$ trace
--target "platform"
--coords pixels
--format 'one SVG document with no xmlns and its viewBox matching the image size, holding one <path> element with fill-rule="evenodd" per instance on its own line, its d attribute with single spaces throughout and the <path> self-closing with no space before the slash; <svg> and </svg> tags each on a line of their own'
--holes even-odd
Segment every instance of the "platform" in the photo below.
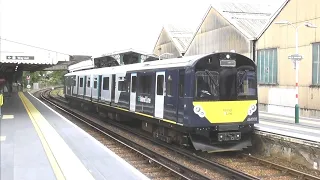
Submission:
<svg viewBox="0 0 320 180">
<path fill-rule="evenodd" d="M 258 125 L 256 125 L 256 129 L 259 130 L 273 133 L 290 137 L 306 140 L 310 141 L 319 142 L 320 144 L 320 119 L 312 118 L 300 117 L 299 123 L 295 125 L 295 120 L 293 116 L 286 116 L 268 113 L 266 112 L 259 112 L 259 116 L 260 120 Z"/>
<path fill-rule="evenodd" d="M 6 97 L 2 109 L 3 116 L 1 120 L 1 179 L 10 180 L 22 179 L 25 180 L 33 180 L 70 179 L 83 179 L 87 180 L 94 179 L 149 179 L 132 166 L 108 149 L 98 141 L 84 131 L 31 95 L 27 93 L 13 93 L 11 97 Z"/>
</svg>

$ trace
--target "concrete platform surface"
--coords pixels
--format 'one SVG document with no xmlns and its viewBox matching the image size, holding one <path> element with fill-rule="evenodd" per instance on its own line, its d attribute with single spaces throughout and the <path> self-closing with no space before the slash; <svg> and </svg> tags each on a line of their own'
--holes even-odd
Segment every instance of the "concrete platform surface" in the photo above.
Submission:
<svg viewBox="0 0 320 180">
<path fill-rule="evenodd" d="M 2 111 L 4 115 L 1 121 L 1 179 L 11 180 L 12 179 L 28 179 L 32 180 L 41 179 L 139 179 L 149 179 L 129 164 L 108 149 L 98 141 L 84 131 L 40 101 L 28 93 L 18 93 L 6 98 Z"/>
<path fill-rule="evenodd" d="M 290 137 L 307 140 L 309 141 L 320 142 L 320 119 L 300 117 L 300 120 L 298 124 L 295 124 L 295 120 L 293 116 L 285 116 L 274 114 L 263 112 L 259 112 L 260 122 L 257 126 L 256 124 L 256 129 L 259 130 L 273 133 Z"/>
</svg>

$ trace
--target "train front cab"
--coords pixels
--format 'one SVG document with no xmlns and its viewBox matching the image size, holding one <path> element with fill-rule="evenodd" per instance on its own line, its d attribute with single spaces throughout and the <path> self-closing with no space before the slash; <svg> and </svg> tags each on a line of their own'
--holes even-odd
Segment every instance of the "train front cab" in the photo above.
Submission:
<svg viewBox="0 0 320 180">
<path fill-rule="evenodd" d="M 199 149 L 210 152 L 227 151 L 238 151 L 251 146 L 251 138 L 254 128 L 254 124 L 259 123 L 258 114 L 258 105 L 256 65 L 252 60 L 239 54 L 229 53 L 218 53 L 210 55 L 199 60 L 194 64 L 192 77 L 190 75 L 191 80 L 190 89 L 193 89 L 194 97 L 189 104 L 193 109 L 187 112 L 188 121 L 186 121 L 188 126 L 192 128 L 190 135 L 191 140 L 195 149 Z"/>
</svg>

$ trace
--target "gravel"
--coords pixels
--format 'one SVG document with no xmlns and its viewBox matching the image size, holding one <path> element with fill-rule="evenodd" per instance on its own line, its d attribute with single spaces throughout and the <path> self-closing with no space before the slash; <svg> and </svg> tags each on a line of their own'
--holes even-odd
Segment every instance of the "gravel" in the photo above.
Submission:
<svg viewBox="0 0 320 180">
<path fill-rule="evenodd" d="M 114 141 L 109 139 L 104 135 L 87 126 L 87 125 L 77 120 L 75 120 L 70 116 L 63 114 L 68 119 L 84 130 L 103 144 L 120 157 L 139 170 L 151 179 L 160 177 L 165 177 L 169 179 L 176 179 L 178 178 L 173 178 L 171 174 L 166 177 L 167 171 L 163 169 L 159 169 L 158 165 L 153 165 L 152 168 L 150 164 L 147 160 L 145 161 L 139 159 L 136 153 L 132 153 L 132 151 L 128 150 Z M 210 179 L 226 179 L 226 178 L 217 173 L 211 172 L 207 169 L 203 169 L 203 167 L 199 166 L 194 167 L 194 164 L 190 163 L 188 159 L 184 158 L 184 159 L 177 157 L 177 155 L 167 150 L 166 151 L 162 148 L 156 147 L 151 143 L 147 141 L 139 139 L 133 135 L 127 132 L 121 130 L 115 127 L 109 125 L 105 125 L 109 129 L 120 134 L 125 137 L 132 140 L 137 143 L 144 146 L 151 150 L 155 150 L 166 157 L 173 157 L 170 159 L 174 159 L 181 164 L 183 164 L 187 167 L 192 167 L 192 169 L 196 168 L 199 173 L 206 171 L 210 173 L 206 173 Z M 144 164 L 141 168 L 135 166 L 140 162 L 143 162 Z M 148 167 L 145 163 L 148 162 Z M 131 160 L 134 160 L 132 164 Z M 153 167 L 156 166 L 156 168 Z"/>
<path fill-rule="evenodd" d="M 318 170 L 313 170 L 300 164 L 293 163 L 288 161 L 273 157 L 271 157 L 261 156 L 255 155 L 261 159 L 263 159 L 274 163 L 277 164 L 297 170 L 303 172 L 307 174 L 311 174 L 312 175 L 320 178 L 320 171 Z"/>
<path fill-rule="evenodd" d="M 296 179 L 295 177 L 289 176 L 284 175 L 280 170 L 269 168 L 255 161 L 249 160 L 245 158 L 241 157 L 237 157 L 236 153 L 230 154 L 226 153 L 222 155 L 220 154 L 208 154 L 198 153 L 203 157 L 209 160 L 214 161 L 257 177 L 259 177 L 262 179 Z M 174 161 L 187 167 L 192 169 L 197 172 L 205 175 L 211 179 L 227 179 L 227 178 L 211 169 L 208 169 L 205 165 L 198 164 L 183 156 L 177 154 L 165 148 L 161 147 L 141 138 L 134 135 L 130 133 L 119 129 L 113 126 L 103 123 L 103 126 L 112 131 L 122 135 L 122 136 L 135 142 L 153 151 L 155 151 L 164 156 Z M 147 167 L 151 165 L 147 161 L 139 160 L 139 158 L 128 153 L 128 150 L 124 150 L 118 147 L 113 143 L 105 143 L 105 138 L 100 135 L 96 135 L 97 133 L 90 130 L 88 132 L 88 127 L 83 127 L 86 131 L 97 139 L 121 157 L 123 158 L 135 167 L 139 169 L 142 168 L 141 172 L 142 172 L 151 178 L 153 177 L 156 179 L 172 179 L 172 177 L 163 177 L 159 178 L 161 175 L 161 169 L 153 167 L 149 168 Z M 268 159 L 259 157 L 262 159 L 265 159 L 273 162 L 305 172 L 306 169 L 297 167 L 296 165 L 288 164 L 284 162 L 280 162 L 275 159 Z M 312 172 L 311 173 L 309 169 L 306 173 L 315 175 L 320 176 L 320 172 Z M 102 124 L 100 120 L 94 120 L 100 124 Z M 74 121 L 74 123 L 79 125 L 79 121 Z M 89 119 L 93 119 L 92 117 Z"/>
</svg>

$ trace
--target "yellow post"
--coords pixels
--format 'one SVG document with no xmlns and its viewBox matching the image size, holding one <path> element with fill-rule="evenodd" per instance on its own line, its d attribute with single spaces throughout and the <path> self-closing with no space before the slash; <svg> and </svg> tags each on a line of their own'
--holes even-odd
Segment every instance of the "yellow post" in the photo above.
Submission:
<svg viewBox="0 0 320 180">
<path fill-rule="evenodd" d="M 4 93 L 0 92 L 0 119 L 2 119 L 2 112 L 3 98 L 3 94 Z"/>
<path fill-rule="evenodd" d="M 3 104 L 3 94 L 1 92 L 0 97 L 0 108 Z"/>
</svg>

